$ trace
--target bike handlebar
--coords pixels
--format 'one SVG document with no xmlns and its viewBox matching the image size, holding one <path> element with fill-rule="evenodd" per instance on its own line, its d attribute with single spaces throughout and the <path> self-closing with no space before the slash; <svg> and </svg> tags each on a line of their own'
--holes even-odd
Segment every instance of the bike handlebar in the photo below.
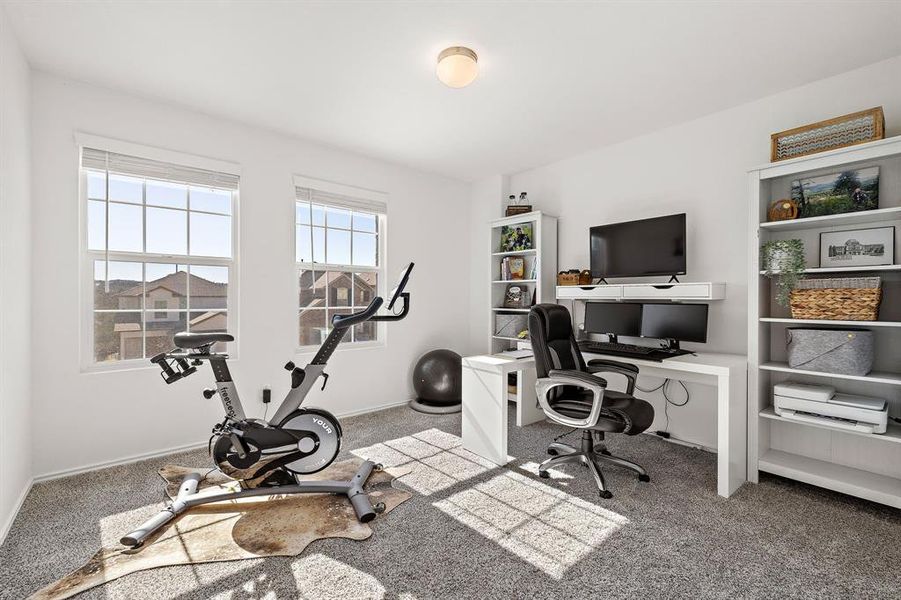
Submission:
<svg viewBox="0 0 901 600">
<path fill-rule="evenodd" d="M 371 319 L 378 311 L 384 302 L 382 298 L 377 296 L 371 302 L 367 308 L 360 312 L 347 315 L 335 315 L 332 320 L 333 327 L 337 329 L 345 329 L 364 322 Z"/>
</svg>

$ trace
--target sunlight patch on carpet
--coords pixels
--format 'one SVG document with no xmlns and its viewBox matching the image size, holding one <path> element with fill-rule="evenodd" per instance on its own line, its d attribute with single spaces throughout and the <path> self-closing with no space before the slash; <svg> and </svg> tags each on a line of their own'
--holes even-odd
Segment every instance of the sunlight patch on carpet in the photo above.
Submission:
<svg viewBox="0 0 901 600">
<path fill-rule="evenodd" d="M 297 587 L 297 597 L 306 599 L 321 598 L 366 599 L 383 599 L 386 595 L 386 589 L 375 577 L 344 563 L 321 554 L 313 554 L 293 561 L 291 567 Z"/>
<path fill-rule="evenodd" d="M 422 495 L 430 495 L 498 468 L 492 462 L 462 448 L 462 438 L 437 429 L 430 429 L 415 434 L 351 451 L 355 456 L 381 463 L 386 467 L 393 466 L 401 466 L 410 469 L 410 473 L 402 477 L 399 481 Z"/>
<path fill-rule="evenodd" d="M 629 522 L 627 518 L 512 471 L 508 471 L 437 502 L 432 505 L 555 579 L 561 579 L 568 568 L 576 564 L 586 555 L 602 545 L 609 536 Z"/>
</svg>

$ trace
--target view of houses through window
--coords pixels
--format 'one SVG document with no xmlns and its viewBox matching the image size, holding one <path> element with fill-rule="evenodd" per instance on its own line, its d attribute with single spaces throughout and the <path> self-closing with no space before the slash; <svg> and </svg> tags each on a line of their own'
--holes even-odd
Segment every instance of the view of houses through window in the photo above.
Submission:
<svg viewBox="0 0 901 600">
<path fill-rule="evenodd" d="M 180 331 L 225 331 L 228 325 L 228 291 L 233 252 L 232 241 L 233 202 L 238 180 L 234 176 L 234 186 L 212 187 L 203 183 L 208 173 L 200 172 L 195 178 L 189 169 L 117 154 L 112 162 L 103 151 L 84 149 L 83 170 L 87 208 L 87 247 L 93 270 L 93 363 L 104 363 L 148 358 L 172 348 L 172 337 Z M 186 173 L 184 180 L 163 179 L 167 169 Z M 124 165 L 130 169 L 124 173 L 101 167 L 111 163 Z M 145 175 L 145 171 L 161 173 L 160 179 Z"/>
<path fill-rule="evenodd" d="M 334 316 L 356 312 L 366 307 L 379 292 L 382 263 L 379 253 L 379 224 L 384 215 L 369 211 L 316 201 L 321 197 L 312 191 L 299 188 L 296 209 L 296 258 L 298 265 L 299 293 L 299 346 L 315 346 L 321 344 L 331 329 L 331 321 Z M 354 327 L 343 340 L 350 343 L 373 342 L 378 340 L 378 325 L 370 321 Z"/>
</svg>

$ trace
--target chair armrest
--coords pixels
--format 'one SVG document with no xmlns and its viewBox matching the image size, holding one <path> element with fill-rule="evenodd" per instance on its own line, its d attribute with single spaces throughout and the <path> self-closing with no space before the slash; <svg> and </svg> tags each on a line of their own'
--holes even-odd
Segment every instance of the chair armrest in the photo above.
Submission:
<svg viewBox="0 0 901 600">
<path fill-rule="evenodd" d="M 635 365 L 603 359 L 593 359 L 588 362 L 587 367 L 591 373 L 606 372 L 617 373 L 623 375 L 627 380 L 626 394 L 632 395 L 634 392 L 639 372 L 639 368 Z"/>
<path fill-rule="evenodd" d="M 601 414 L 601 409 L 603 402 L 604 393 L 607 383 L 604 379 L 578 370 L 551 370 L 548 377 L 536 379 L 536 388 L 539 404 L 546 415 L 556 422 L 575 428 L 586 428 L 596 425 Z M 575 386 L 590 390 L 593 395 L 593 403 L 588 416 L 582 419 L 567 416 L 552 409 L 546 395 L 555 387 L 568 385 Z"/>
</svg>

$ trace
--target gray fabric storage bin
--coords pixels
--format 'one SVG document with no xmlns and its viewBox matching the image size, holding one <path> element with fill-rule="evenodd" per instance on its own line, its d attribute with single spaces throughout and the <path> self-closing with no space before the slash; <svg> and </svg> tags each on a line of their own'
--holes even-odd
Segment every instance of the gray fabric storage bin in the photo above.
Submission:
<svg viewBox="0 0 901 600">
<path fill-rule="evenodd" d="M 831 373 L 862 376 L 868 374 L 872 368 L 874 359 L 872 331 L 864 329 L 828 329 L 806 328 L 787 328 L 788 365 L 792 368 Z"/>
</svg>

